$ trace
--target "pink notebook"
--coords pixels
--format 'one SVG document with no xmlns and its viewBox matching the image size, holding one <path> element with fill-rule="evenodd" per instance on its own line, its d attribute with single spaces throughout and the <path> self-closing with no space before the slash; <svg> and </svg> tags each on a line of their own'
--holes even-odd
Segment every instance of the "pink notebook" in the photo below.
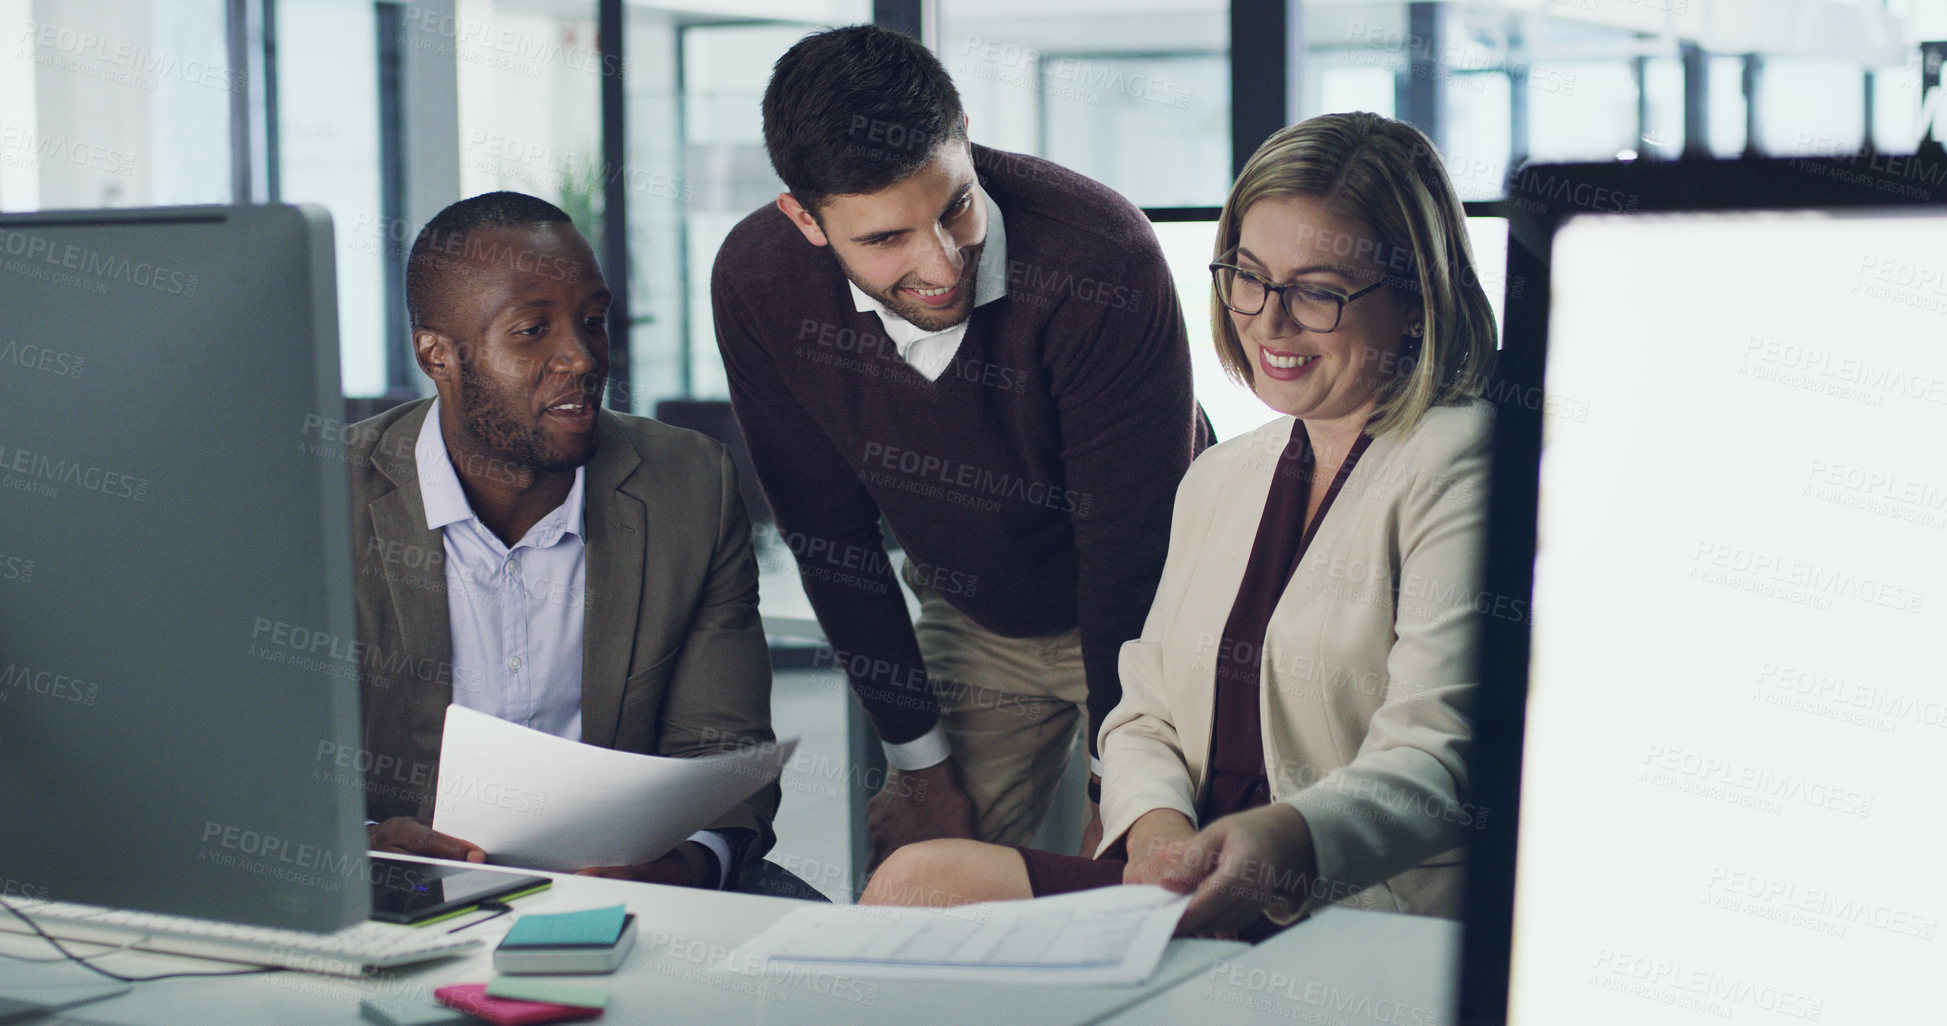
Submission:
<svg viewBox="0 0 1947 1026">
<path fill-rule="evenodd" d="M 434 990 L 434 997 L 441 1003 L 500 1026 L 517 1026 L 598 1018 L 603 1009 L 493 997 L 486 994 L 487 984 L 455 984 Z"/>
</svg>

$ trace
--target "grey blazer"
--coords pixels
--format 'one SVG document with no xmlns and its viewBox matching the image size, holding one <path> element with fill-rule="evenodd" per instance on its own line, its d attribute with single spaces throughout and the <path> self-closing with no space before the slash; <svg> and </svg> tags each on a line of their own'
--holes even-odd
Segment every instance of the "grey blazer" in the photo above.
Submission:
<svg viewBox="0 0 1947 1026">
<path fill-rule="evenodd" d="M 598 416 L 598 449 L 585 472 L 586 609 L 581 701 L 584 743 L 673 758 L 689 757 L 770 740 L 770 661 L 758 611 L 757 571 L 748 521 L 727 449 L 704 435 L 604 409 Z M 435 804 L 441 735 L 454 687 L 442 536 L 427 527 L 413 451 L 431 403 L 430 399 L 404 405 L 350 427 L 345 455 L 349 464 L 368 811 L 372 819 L 414 815 L 430 821 Z M 727 813 L 709 827 L 753 832 L 735 859 L 738 872 L 770 848 L 780 789 L 773 783 Z"/>
</svg>

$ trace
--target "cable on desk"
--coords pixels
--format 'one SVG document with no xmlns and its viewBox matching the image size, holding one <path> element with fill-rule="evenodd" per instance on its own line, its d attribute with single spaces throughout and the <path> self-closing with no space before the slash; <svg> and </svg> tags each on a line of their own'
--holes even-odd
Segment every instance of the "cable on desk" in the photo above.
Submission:
<svg viewBox="0 0 1947 1026">
<path fill-rule="evenodd" d="M 72 956 L 59 956 L 51 958 L 39 958 L 0 952 L 0 957 L 13 961 L 38 964 L 55 964 L 73 960 Z M 130 950 L 144 938 L 140 937 L 105 951 L 99 952 L 81 957 L 87 959 L 99 959 Z M 97 944 L 102 942 L 86 942 Z"/>
<path fill-rule="evenodd" d="M 493 914 L 447 930 L 448 934 L 456 933 L 499 917 L 512 911 L 511 905 L 505 902 L 494 899 L 489 899 L 478 902 L 477 911 L 492 911 Z"/>
<path fill-rule="evenodd" d="M 29 917 L 4 898 L 0 898 L 0 906 L 27 925 L 32 931 L 64 956 L 66 961 L 71 961 L 107 978 L 129 984 L 176 978 L 241 976 L 286 971 L 281 967 L 265 967 L 241 970 L 210 972 L 176 972 L 137 977 L 126 976 L 95 966 L 89 960 L 127 950 L 130 944 L 98 955 L 80 956 L 70 951 L 56 938 L 49 934 Z"/>
</svg>

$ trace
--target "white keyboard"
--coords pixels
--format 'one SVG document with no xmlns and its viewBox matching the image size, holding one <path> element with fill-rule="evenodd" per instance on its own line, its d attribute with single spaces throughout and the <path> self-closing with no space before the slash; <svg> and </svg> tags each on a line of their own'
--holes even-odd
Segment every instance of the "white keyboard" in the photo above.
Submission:
<svg viewBox="0 0 1947 1026">
<path fill-rule="evenodd" d="M 468 953 L 486 945 L 484 937 L 447 934 L 446 927 L 419 928 L 371 921 L 328 934 L 241 925 L 211 920 L 58 902 L 36 901 L 12 903 L 48 934 L 61 939 L 120 946 L 262 966 L 273 966 L 315 973 L 356 977 L 371 969 L 389 967 Z M 0 930 L 30 934 L 34 932 L 19 917 L 0 908 Z"/>
</svg>

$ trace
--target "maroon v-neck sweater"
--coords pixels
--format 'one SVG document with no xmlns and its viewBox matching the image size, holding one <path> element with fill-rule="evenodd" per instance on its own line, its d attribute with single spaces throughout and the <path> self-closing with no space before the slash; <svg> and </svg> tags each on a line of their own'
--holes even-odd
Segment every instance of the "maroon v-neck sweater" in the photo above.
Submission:
<svg viewBox="0 0 1947 1026">
<path fill-rule="evenodd" d="M 1155 235 L 1141 212 L 1112 190 L 1045 160 L 974 146 L 975 172 L 1005 219 L 1008 295 L 975 309 L 953 362 L 932 382 L 903 362 L 876 314 L 857 312 L 838 262 L 767 205 L 729 232 L 711 277 L 715 326 L 735 407 L 764 489 L 833 650 L 885 741 L 906 742 L 930 729 L 938 713 L 909 619 L 880 536 L 882 512 L 923 579 L 975 622 L 1004 637 L 1042 636 L 1080 626 L 1089 690 L 1091 752 L 1101 719 L 1121 697 L 1116 660 L 1121 643 L 1139 634 L 1161 572 L 1176 484 L 1207 439 L 1195 409 L 1182 313 Z"/>
</svg>

